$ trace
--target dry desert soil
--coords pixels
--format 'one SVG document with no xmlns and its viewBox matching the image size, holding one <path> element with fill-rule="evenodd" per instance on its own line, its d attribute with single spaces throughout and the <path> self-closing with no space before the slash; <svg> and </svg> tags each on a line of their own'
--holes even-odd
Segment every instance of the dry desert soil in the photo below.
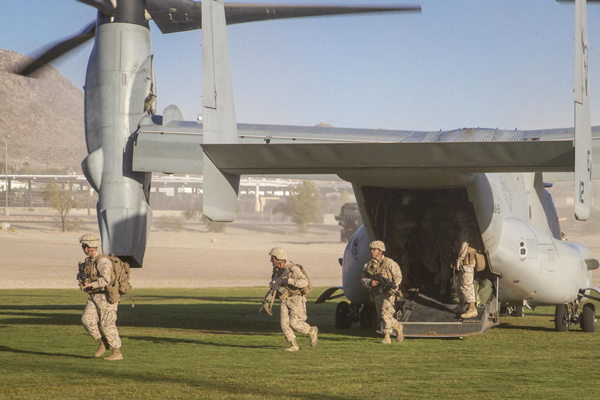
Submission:
<svg viewBox="0 0 600 400">
<path fill-rule="evenodd" d="M 271 271 L 268 253 L 270 248 L 280 246 L 286 248 L 292 261 L 305 266 L 314 286 L 341 286 L 341 268 L 337 259 L 342 256 L 346 244 L 339 242 L 340 227 L 336 225 L 311 225 L 305 235 L 299 235 L 297 226 L 293 224 L 242 220 L 229 224 L 226 233 L 209 233 L 204 226 L 197 221 L 186 223 L 182 232 L 163 232 L 153 229 L 150 236 L 143 267 L 132 271 L 132 284 L 137 288 L 182 287 L 190 288 L 215 287 L 267 286 Z M 84 232 L 98 232 L 94 211 L 88 217 L 87 210 L 75 210 L 72 215 L 85 221 L 84 227 L 76 232 L 61 233 L 54 221 L 54 215 L 50 209 L 36 209 L 32 211 L 19 208 L 10 208 L 10 216 L 0 215 L 0 223 L 10 223 L 15 232 L 0 231 L 0 289 L 33 288 L 76 288 L 77 263 L 85 258 L 77 240 Z M 600 258 L 600 236 L 580 236 L 567 232 L 570 240 L 588 246 L 594 257 Z M 600 286 L 600 271 L 595 271 L 594 286 Z M 178 215 L 173 212 L 157 211 L 153 216 Z"/>
</svg>

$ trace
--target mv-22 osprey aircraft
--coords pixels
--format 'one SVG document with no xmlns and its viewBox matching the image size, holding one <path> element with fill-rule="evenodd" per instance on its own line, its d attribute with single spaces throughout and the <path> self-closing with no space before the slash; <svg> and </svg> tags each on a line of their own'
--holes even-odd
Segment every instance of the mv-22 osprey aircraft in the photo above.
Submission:
<svg viewBox="0 0 600 400">
<path fill-rule="evenodd" d="M 575 216 L 582 221 L 589 217 L 593 155 L 600 145 L 593 141 L 590 120 L 586 0 L 576 0 L 575 81 L 575 130 L 509 131 L 478 129 L 433 132 L 391 131 L 236 124 L 226 25 L 269 19 L 370 12 L 420 11 L 420 7 L 340 7 L 226 4 L 219 0 L 79 0 L 98 8 L 98 18 L 83 33 L 55 46 L 20 72 L 26 75 L 92 37 L 96 39 L 87 70 L 85 93 L 85 125 L 88 156 L 81 165 L 90 184 L 99 194 L 97 209 L 104 253 L 114 253 L 141 268 L 152 216 L 149 205 L 151 172 L 204 174 L 204 213 L 210 220 L 229 222 L 235 218 L 240 175 L 333 174 L 352 184 L 364 224 L 348 242 L 342 260 L 343 287 L 327 290 L 318 301 L 326 301 L 339 288 L 352 303 L 339 302 L 335 325 L 348 328 L 355 318 L 368 325 L 374 315 L 368 292 L 360 283 L 362 267 L 370 259 L 369 242 L 376 239 L 386 242 L 389 254 L 407 258 L 402 285 L 406 295 L 401 318 L 406 336 L 422 337 L 449 336 L 460 337 L 484 332 L 498 322 L 499 306 L 556 305 L 555 330 L 565 331 L 576 322 L 588 333 L 596 330 L 594 304 L 580 302 L 592 297 L 592 271 L 600 266 L 585 246 L 562 240 L 554 205 L 545 188 L 544 178 L 562 180 L 575 172 Z M 422 261 L 428 250 L 425 227 L 435 215 L 467 212 L 477 233 L 473 246 L 486 257 L 483 275 L 494 287 L 478 310 L 478 317 L 466 321 L 457 317 L 456 306 L 440 293 L 439 270 L 447 267 L 437 253 L 434 263 Z M 162 116 L 156 115 L 156 80 L 152 62 L 148 20 L 152 18 L 163 33 L 202 29 L 203 121 L 185 122 L 177 106 L 166 107 Z M 399 226 L 410 220 L 410 242 L 399 233 Z M 452 231 L 451 217 L 435 229 Z"/>
</svg>

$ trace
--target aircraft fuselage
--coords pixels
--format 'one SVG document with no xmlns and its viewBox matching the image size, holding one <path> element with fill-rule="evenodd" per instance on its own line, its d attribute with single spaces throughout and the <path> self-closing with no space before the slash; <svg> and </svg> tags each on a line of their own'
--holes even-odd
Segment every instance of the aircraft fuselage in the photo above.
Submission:
<svg viewBox="0 0 600 400">
<path fill-rule="evenodd" d="M 499 277 L 499 297 L 502 304 L 519 305 L 528 304 L 532 306 L 564 304 L 573 301 L 578 295 L 580 289 L 591 286 L 592 274 L 584 260 L 592 258 L 589 250 L 583 245 L 561 240 L 556 213 L 551 198 L 545 191 L 541 174 L 523 173 L 464 174 L 457 172 L 447 171 L 441 175 L 437 172 L 418 171 L 397 173 L 385 172 L 378 178 L 355 175 L 342 177 L 352 182 L 364 223 L 346 246 L 343 261 L 343 283 L 345 295 L 354 303 L 369 303 L 369 293 L 360 283 L 361 268 L 371 258 L 368 245 L 371 240 L 390 238 L 393 226 L 388 217 L 398 209 L 406 211 L 417 225 L 405 246 L 411 270 L 423 268 L 416 247 L 429 245 L 413 239 L 419 234 L 419 227 L 428 208 L 441 207 L 448 213 L 456 212 L 457 207 L 469 211 L 476 219 L 483 248 L 489 254 L 489 269 Z M 399 252 L 392 249 L 392 255 L 400 257 Z M 411 200 L 422 204 L 411 204 Z M 391 204 L 382 206 L 386 201 Z"/>
</svg>

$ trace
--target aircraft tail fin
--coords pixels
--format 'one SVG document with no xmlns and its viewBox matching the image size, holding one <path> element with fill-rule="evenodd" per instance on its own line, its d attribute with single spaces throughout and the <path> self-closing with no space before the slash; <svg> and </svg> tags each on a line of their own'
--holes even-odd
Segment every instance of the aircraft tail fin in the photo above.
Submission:
<svg viewBox="0 0 600 400">
<path fill-rule="evenodd" d="M 587 220 L 590 213 L 592 164 L 592 152 L 591 124 L 590 107 L 588 61 L 588 46 L 587 23 L 586 0 L 575 0 L 575 83 L 574 87 L 575 125 L 575 136 L 574 140 L 575 158 L 575 200 L 574 213 L 577 220 Z"/>
<path fill-rule="evenodd" d="M 231 144 L 238 143 L 238 135 L 234 101 L 231 68 L 226 28 L 224 0 L 202 1 L 202 29 L 203 107 L 203 143 L 222 144 Z M 232 222 L 235 218 L 237 207 L 237 199 L 239 188 L 239 175 L 234 175 L 221 172 L 213 163 L 205 152 L 203 158 L 204 199 L 203 214 L 212 221 L 225 222 Z"/>
</svg>

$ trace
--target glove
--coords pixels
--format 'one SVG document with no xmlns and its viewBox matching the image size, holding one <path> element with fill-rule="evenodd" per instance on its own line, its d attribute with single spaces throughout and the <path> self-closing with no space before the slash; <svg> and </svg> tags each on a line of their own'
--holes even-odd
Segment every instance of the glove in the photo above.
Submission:
<svg viewBox="0 0 600 400">
<path fill-rule="evenodd" d="M 280 285 L 283 286 L 287 286 L 288 284 L 288 278 L 284 278 L 281 282 Z"/>
</svg>

